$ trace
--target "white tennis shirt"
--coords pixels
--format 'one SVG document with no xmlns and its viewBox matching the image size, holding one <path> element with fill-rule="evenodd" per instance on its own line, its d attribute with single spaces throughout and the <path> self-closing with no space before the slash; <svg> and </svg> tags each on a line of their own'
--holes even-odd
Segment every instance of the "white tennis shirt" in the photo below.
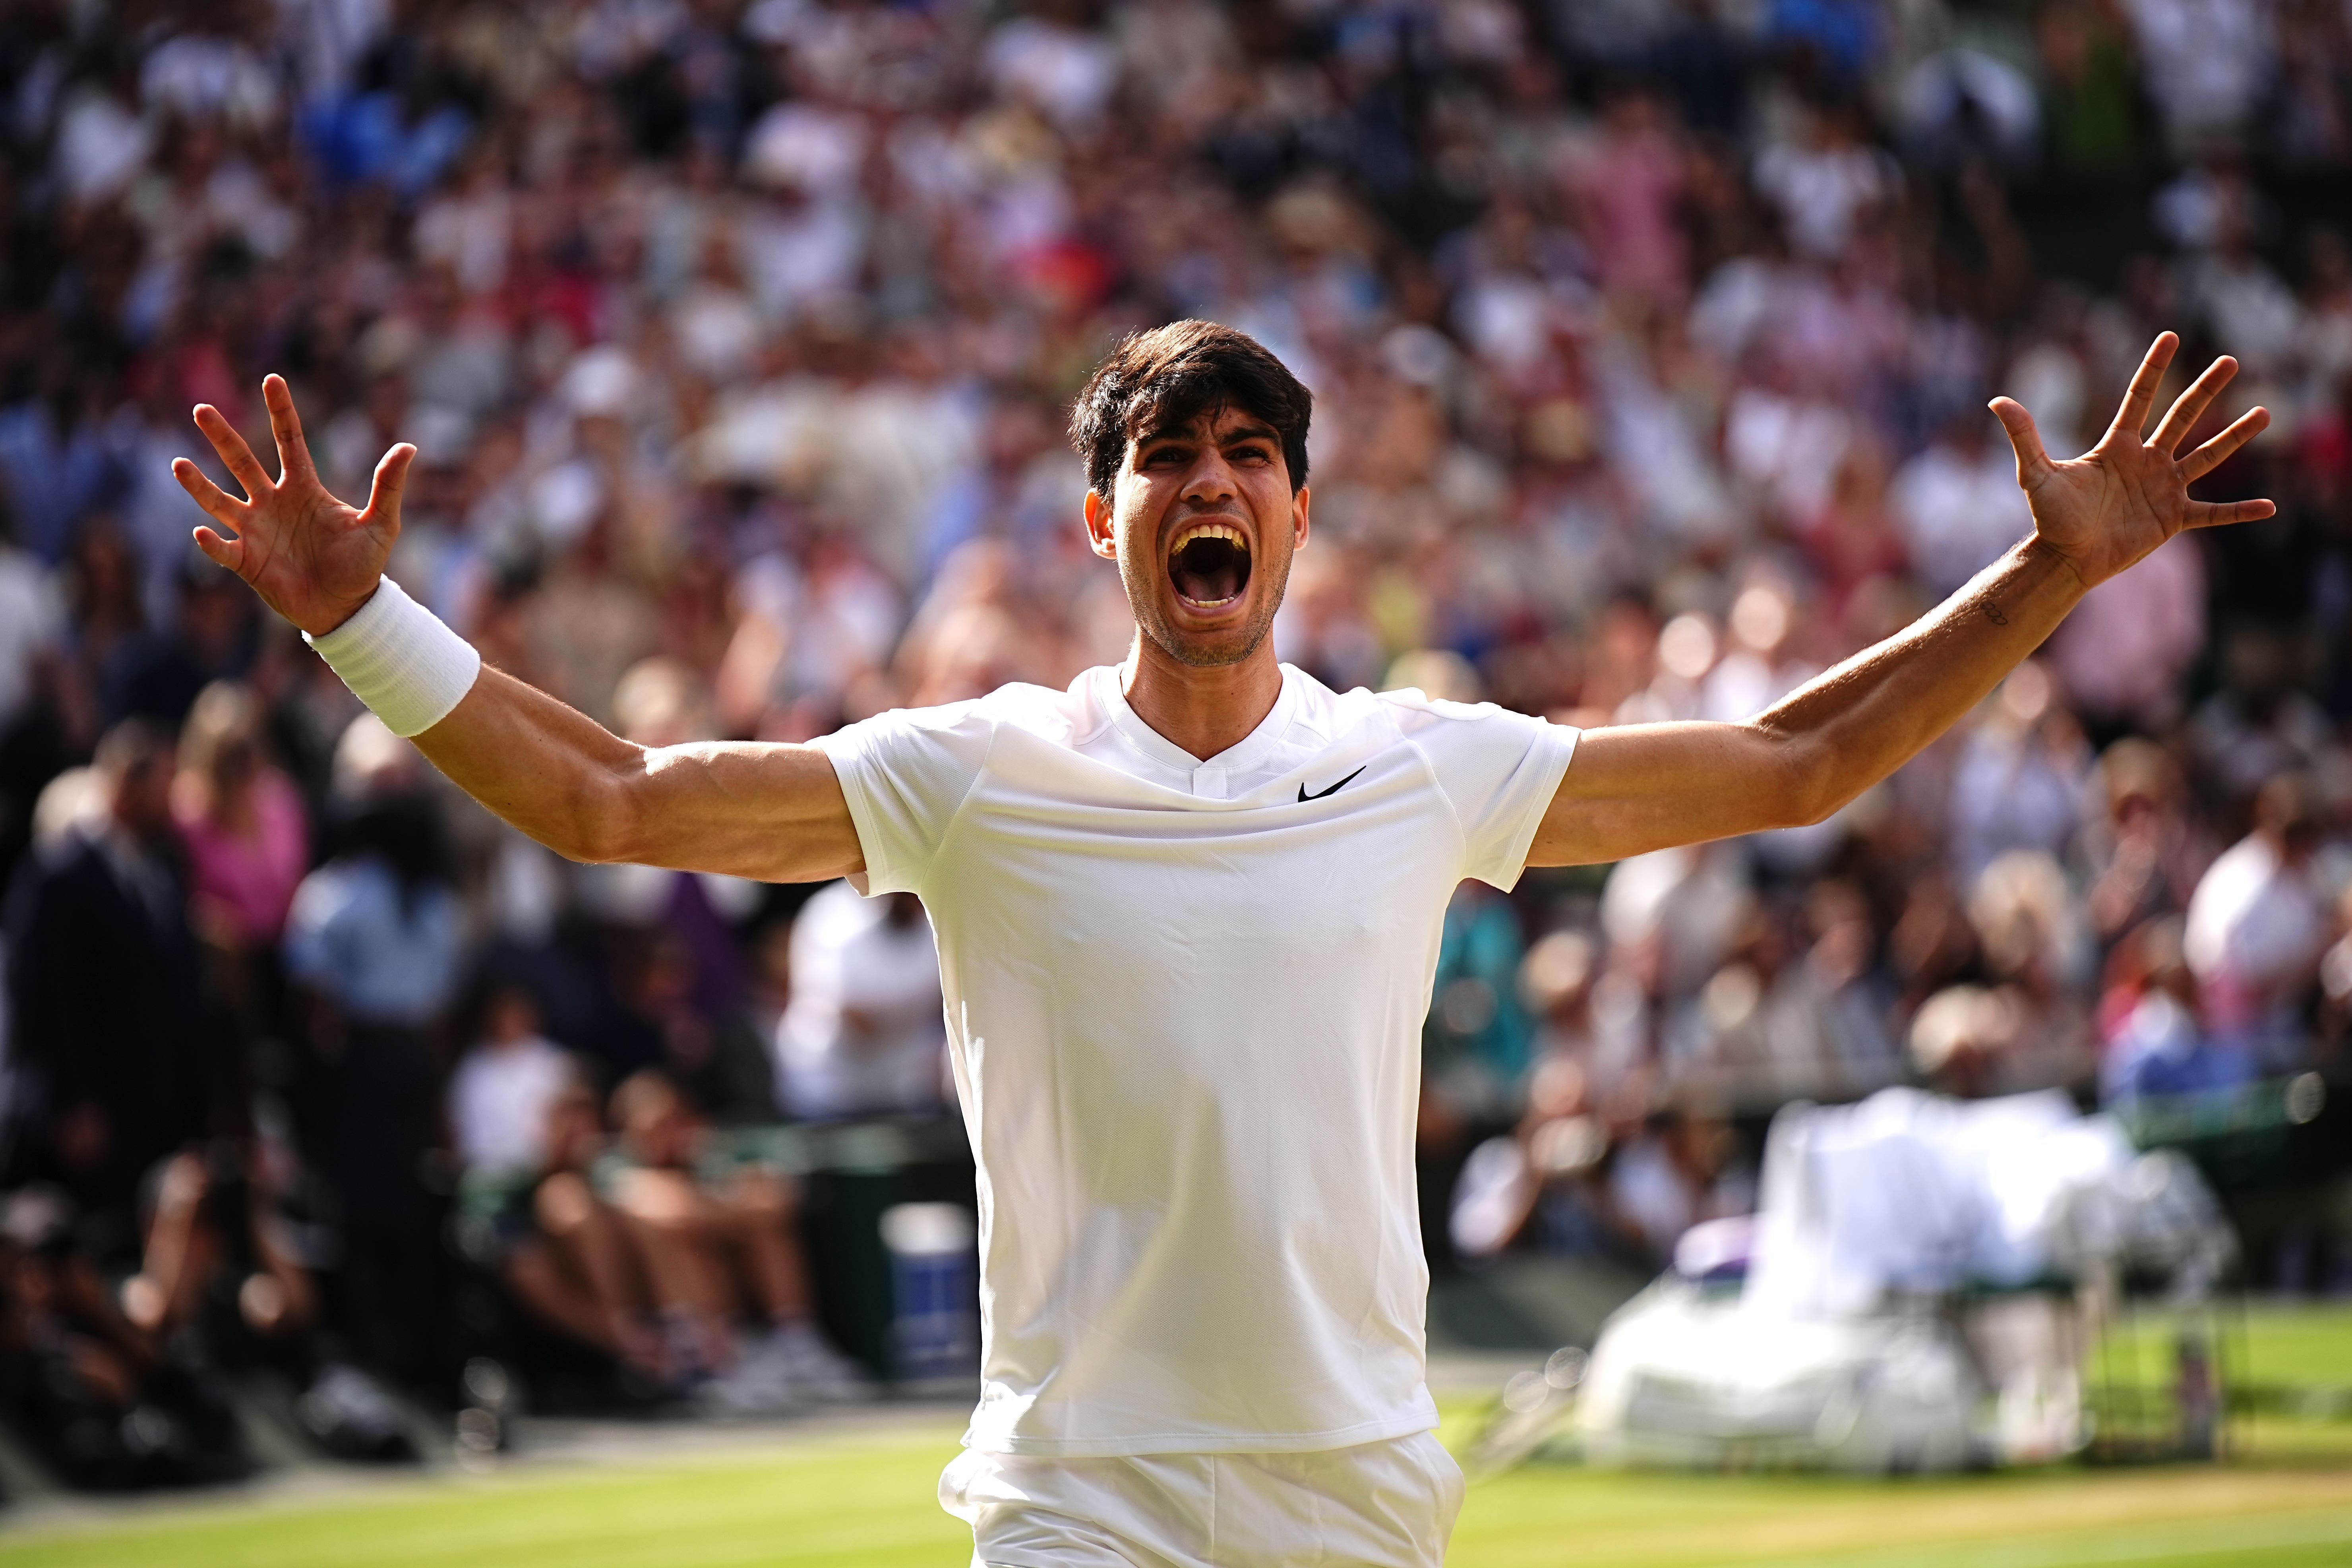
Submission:
<svg viewBox="0 0 2352 1568">
<path fill-rule="evenodd" d="M 819 742 L 835 764 L 864 851 L 869 890 L 919 893 L 937 934 L 952 1065 L 978 1168 L 984 1387 L 965 1442 L 990 1452 L 1062 1456 L 1328 1449 L 1430 1429 L 1437 1417 L 1424 1384 L 1425 1267 L 1419 1242 L 1413 1159 L 1421 1040 L 1448 897 L 1465 877 L 1509 889 L 1570 758 L 1577 731 L 1496 708 L 1430 700 L 1416 691 L 1338 694 L 1286 665 L 1279 700 L 1247 739 L 1202 763 L 1136 717 L 1112 666 L 1087 670 L 1065 693 L 1020 684 L 966 703 L 880 715 Z"/>
</svg>

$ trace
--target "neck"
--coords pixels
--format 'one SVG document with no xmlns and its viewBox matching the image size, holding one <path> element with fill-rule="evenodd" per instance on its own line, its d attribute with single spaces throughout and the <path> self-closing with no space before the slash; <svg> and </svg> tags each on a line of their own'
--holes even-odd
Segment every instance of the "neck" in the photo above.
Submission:
<svg viewBox="0 0 2352 1568">
<path fill-rule="evenodd" d="M 1174 660 L 1148 637 L 1139 635 L 1121 672 L 1123 692 L 1137 716 L 1150 729 L 1196 759 L 1205 760 L 1224 752 L 1249 735 L 1273 709 L 1281 692 L 1282 677 L 1269 635 L 1246 658 L 1229 666 L 1195 667 Z"/>
</svg>

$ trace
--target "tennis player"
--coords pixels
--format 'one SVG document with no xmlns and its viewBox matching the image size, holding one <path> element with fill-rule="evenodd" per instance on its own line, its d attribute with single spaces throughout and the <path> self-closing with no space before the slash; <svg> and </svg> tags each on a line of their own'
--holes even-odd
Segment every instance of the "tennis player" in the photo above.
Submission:
<svg viewBox="0 0 2352 1568">
<path fill-rule="evenodd" d="M 1334 691 L 1276 660 L 1268 637 L 1295 552 L 1309 543 L 1308 393 L 1266 350 L 1235 330 L 1188 321 L 1128 338 L 1098 368 L 1076 405 L 1071 433 L 1089 477 L 1082 520 L 1094 552 L 1118 563 L 1139 632 L 1124 664 L 1087 670 L 1063 692 L 1018 684 L 953 706 L 887 713 L 807 745 L 710 742 L 645 750 L 498 669 L 383 575 L 415 447 L 394 447 L 358 510 L 321 488 L 285 382 L 264 383 L 281 470 L 274 480 L 215 407 L 194 416 L 248 499 L 227 496 L 183 458 L 173 471 L 214 521 L 195 541 L 301 631 L 365 703 L 488 808 L 563 855 L 789 881 L 850 877 L 867 893 L 915 892 L 936 927 L 955 1076 L 978 1169 L 985 1353 L 982 1398 L 940 1499 L 974 1530 L 977 1563 L 1023 1567 L 1440 1563 L 1463 1492 L 1424 1384 L 1424 1272 L 1412 1181 L 1419 1044 L 1449 894 L 1466 877 L 1508 889 L 1527 867 L 1610 861 L 1664 847 L 1820 820 L 1918 752 L 2042 642 L 2084 594 L 2185 529 L 2271 516 L 2270 502 L 2198 503 L 2187 489 L 2267 424 L 2262 408 L 2177 456 L 2235 366 L 2220 359 L 2143 435 L 2177 339 L 2158 338 L 2098 446 L 2071 462 L 2049 459 L 2023 407 L 1998 398 L 2035 531 L 1934 612 L 1743 723 L 1664 723 L 1590 731 L 1406 692 Z"/>
</svg>

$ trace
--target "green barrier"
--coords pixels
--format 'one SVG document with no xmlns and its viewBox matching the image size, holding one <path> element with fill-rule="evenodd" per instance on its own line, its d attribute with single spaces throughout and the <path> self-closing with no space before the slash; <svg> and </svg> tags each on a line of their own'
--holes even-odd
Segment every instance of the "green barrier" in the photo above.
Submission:
<svg viewBox="0 0 2352 1568">
<path fill-rule="evenodd" d="M 768 1126 L 716 1130 L 706 1144 L 698 1173 L 714 1181 L 751 1164 L 782 1171 L 800 1178 L 802 1195 L 802 1232 L 819 1321 L 833 1342 L 882 1380 L 898 1381 L 891 1334 L 894 1309 L 891 1261 L 882 1237 L 881 1215 L 900 1203 L 931 1201 L 972 1204 L 972 1171 L 963 1126 L 951 1119 Z"/>
<path fill-rule="evenodd" d="M 2311 1136 L 2329 1104 L 2327 1086 L 2316 1072 L 2260 1081 L 2233 1089 L 2178 1095 L 2143 1097 L 2117 1109 L 2115 1114 L 2140 1150 L 2174 1149 L 2190 1158 L 2221 1196 L 2264 1191 L 2313 1174 L 2330 1153 Z"/>
</svg>

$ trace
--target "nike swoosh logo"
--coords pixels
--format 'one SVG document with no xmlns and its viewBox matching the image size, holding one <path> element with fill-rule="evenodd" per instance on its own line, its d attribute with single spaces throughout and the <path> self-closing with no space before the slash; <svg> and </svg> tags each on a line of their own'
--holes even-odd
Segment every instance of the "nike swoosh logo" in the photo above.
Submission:
<svg viewBox="0 0 2352 1568">
<path fill-rule="evenodd" d="M 1360 767 L 1327 789 L 1310 794 L 1307 789 L 1303 782 L 1299 784 L 1298 803 L 1302 804 L 1328 797 L 1334 794 L 1365 771 L 1365 767 Z"/>
</svg>

